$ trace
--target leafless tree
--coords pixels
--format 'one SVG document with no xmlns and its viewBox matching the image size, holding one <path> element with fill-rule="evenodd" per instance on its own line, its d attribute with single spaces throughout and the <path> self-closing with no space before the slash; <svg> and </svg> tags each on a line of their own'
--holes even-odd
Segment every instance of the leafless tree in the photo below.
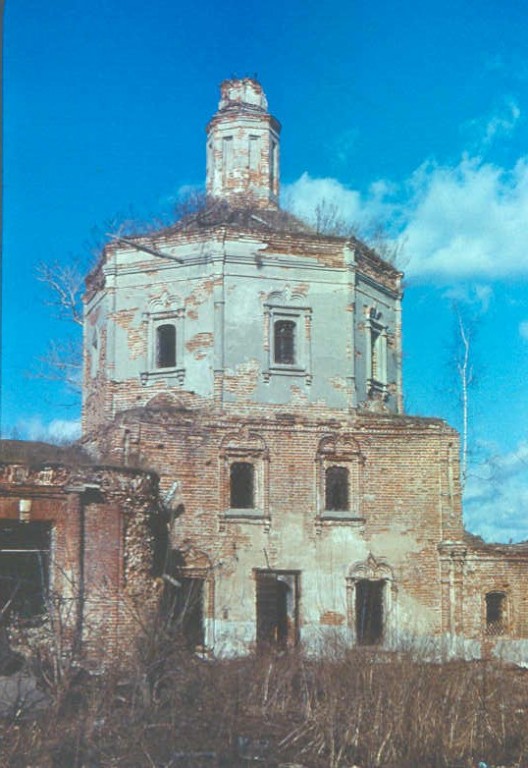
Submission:
<svg viewBox="0 0 528 768">
<path fill-rule="evenodd" d="M 461 420 L 462 424 L 461 433 L 461 479 L 463 488 L 467 479 L 468 467 L 469 422 L 470 410 L 470 392 L 475 383 L 475 378 L 473 358 L 473 343 L 475 331 L 475 322 L 468 317 L 461 309 L 456 303 L 454 307 L 455 321 L 455 362 L 461 406 Z"/>
<path fill-rule="evenodd" d="M 404 240 L 390 235 L 385 224 L 379 221 L 373 221 L 363 224 L 348 221 L 342 213 L 338 204 L 334 201 L 323 198 L 315 205 L 313 215 L 306 220 L 315 230 L 317 234 L 331 236 L 347 238 L 355 238 L 363 242 L 374 251 L 385 261 L 400 268 L 403 263 L 403 255 L 405 244 Z"/>
<path fill-rule="evenodd" d="M 80 331 L 83 322 L 82 297 L 84 270 L 80 260 L 74 259 L 66 264 L 58 261 L 40 263 L 37 268 L 36 277 L 46 288 L 45 304 L 52 308 L 55 317 L 66 321 L 75 329 L 72 337 L 71 330 L 66 339 L 55 339 L 49 342 L 46 352 L 37 359 L 36 365 L 29 375 L 33 377 L 62 382 L 75 392 L 80 391 L 81 385 L 82 357 L 82 346 L 80 340 Z"/>
<path fill-rule="evenodd" d="M 312 224 L 318 234 L 340 237 L 356 236 L 358 227 L 352 224 L 348 223 L 341 213 L 338 204 L 327 199 L 323 199 L 315 205 Z"/>
<path fill-rule="evenodd" d="M 48 292 L 48 297 L 45 303 L 54 309 L 57 317 L 71 321 L 82 327 L 83 320 L 81 296 L 84 274 L 79 262 L 75 260 L 66 264 L 56 261 L 48 263 L 43 262 L 38 265 L 36 273 L 37 280 L 46 285 Z"/>
</svg>

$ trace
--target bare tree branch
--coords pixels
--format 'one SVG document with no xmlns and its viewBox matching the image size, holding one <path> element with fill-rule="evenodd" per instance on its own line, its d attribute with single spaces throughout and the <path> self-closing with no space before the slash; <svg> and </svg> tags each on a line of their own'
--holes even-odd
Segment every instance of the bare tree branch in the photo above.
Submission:
<svg viewBox="0 0 528 768">
<path fill-rule="evenodd" d="M 48 288 L 50 296 L 45 303 L 49 306 L 54 307 L 58 318 L 72 321 L 78 325 L 82 326 L 83 318 L 82 303 L 81 299 L 83 283 L 83 272 L 79 264 L 75 262 L 66 264 L 57 261 L 49 263 L 39 263 L 36 272 L 36 278 Z"/>
<path fill-rule="evenodd" d="M 468 464 L 469 407 L 470 403 L 469 396 L 471 387 L 474 383 L 474 370 L 472 358 L 472 339 L 474 331 L 473 325 L 468 319 L 464 318 L 459 307 L 454 304 L 457 332 L 457 348 L 455 362 L 460 388 L 460 395 L 462 411 L 462 425 L 461 466 L 461 482 L 463 488 L 467 480 Z"/>
<path fill-rule="evenodd" d="M 77 393 L 81 391 L 82 383 L 82 350 L 80 341 L 71 339 L 62 341 L 51 341 L 45 354 L 37 358 L 37 368 L 29 373 L 29 377 L 65 383 L 70 389 Z"/>
</svg>

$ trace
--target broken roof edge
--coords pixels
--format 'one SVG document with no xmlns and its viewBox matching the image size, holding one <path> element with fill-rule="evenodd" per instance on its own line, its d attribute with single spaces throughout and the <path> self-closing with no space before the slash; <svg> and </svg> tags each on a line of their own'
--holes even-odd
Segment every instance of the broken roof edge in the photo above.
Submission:
<svg viewBox="0 0 528 768">
<path fill-rule="evenodd" d="M 198 210 L 185 215 L 173 224 L 130 234 L 114 234 L 104 248 L 98 262 L 86 277 L 87 287 L 93 285 L 101 268 L 109 254 L 129 245 L 134 248 L 142 245 L 146 247 L 155 247 L 162 242 L 169 243 L 171 239 L 181 236 L 203 234 L 222 231 L 235 233 L 260 234 L 266 233 L 270 236 L 291 237 L 313 244 L 318 243 L 343 247 L 347 245 L 355 250 L 359 255 L 395 277 L 403 278 L 403 272 L 389 261 L 380 256 L 375 249 L 354 235 L 343 236 L 319 232 L 313 227 L 285 209 L 270 207 L 263 208 L 246 200 L 246 205 L 234 206 L 219 198 L 209 198 L 203 207 Z"/>
<path fill-rule="evenodd" d="M 107 462 L 102 458 L 91 455 L 81 444 L 84 439 L 80 438 L 78 442 L 65 446 L 61 446 L 40 441 L 6 440 L 0 440 L 0 466 L 17 465 L 23 465 L 33 470 L 61 467 L 68 470 L 77 471 L 91 471 L 124 472 L 130 474 L 150 474 L 158 478 L 158 474 L 151 468 L 127 465 L 115 462 Z"/>
<path fill-rule="evenodd" d="M 515 543 L 497 542 L 487 542 L 480 536 L 464 530 L 463 537 L 463 541 L 470 549 L 481 553 L 485 552 L 491 555 L 509 555 L 528 556 L 528 540 Z"/>
</svg>

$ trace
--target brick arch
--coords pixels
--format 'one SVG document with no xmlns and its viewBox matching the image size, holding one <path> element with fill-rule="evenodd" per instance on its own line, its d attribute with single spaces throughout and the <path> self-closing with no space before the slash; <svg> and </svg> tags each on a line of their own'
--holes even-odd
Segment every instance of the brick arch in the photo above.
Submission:
<svg viewBox="0 0 528 768">
<path fill-rule="evenodd" d="M 145 408 L 171 408 L 188 407 L 188 398 L 177 396 L 179 395 L 166 392 L 163 392 L 155 395 L 145 403 Z"/>
</svg>

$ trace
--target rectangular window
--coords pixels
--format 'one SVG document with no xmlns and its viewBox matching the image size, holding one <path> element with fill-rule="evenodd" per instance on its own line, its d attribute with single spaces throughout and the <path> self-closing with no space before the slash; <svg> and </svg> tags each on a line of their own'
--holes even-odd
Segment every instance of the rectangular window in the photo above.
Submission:
<svg viewBox="0 0 528 768">
<path fill-rule="evenodd" d="M 156 329 L 156 368 L 172 368 L 176 366 L 176 330 L 174 324 L 161 324 Z"/>
<path fill-rule="evenodd" d="M 21 523 L 17 521 L 0 521 L 0 608 L 7 616 L 26 621 L 41 616 L 45 611 L 49 588 L 50 547 L 51 543 L 51 524 L 42 522 Z"/>
<path fill-rule="evenodd" d="M 342 466 L 331 466 L 326 468 L 325 475 L 325 510 L 330 511 L 349 511 L 349 472 L 347 468 Z"/>
<path fill-rule="evenodd" d="M 233 462 L 230 467 L 230 507 L 234 509 L 252 509 L 255 507 L 254 478 L 254 465 L 248 462 Z"/>
<path fill-rule="evenodd" d="M 292 320 L 277 320 L 274 324 L 274 362 L 277 364 L 290 365 L 294 365 L 296 361 L 296 323 Z"/>
</svg>

